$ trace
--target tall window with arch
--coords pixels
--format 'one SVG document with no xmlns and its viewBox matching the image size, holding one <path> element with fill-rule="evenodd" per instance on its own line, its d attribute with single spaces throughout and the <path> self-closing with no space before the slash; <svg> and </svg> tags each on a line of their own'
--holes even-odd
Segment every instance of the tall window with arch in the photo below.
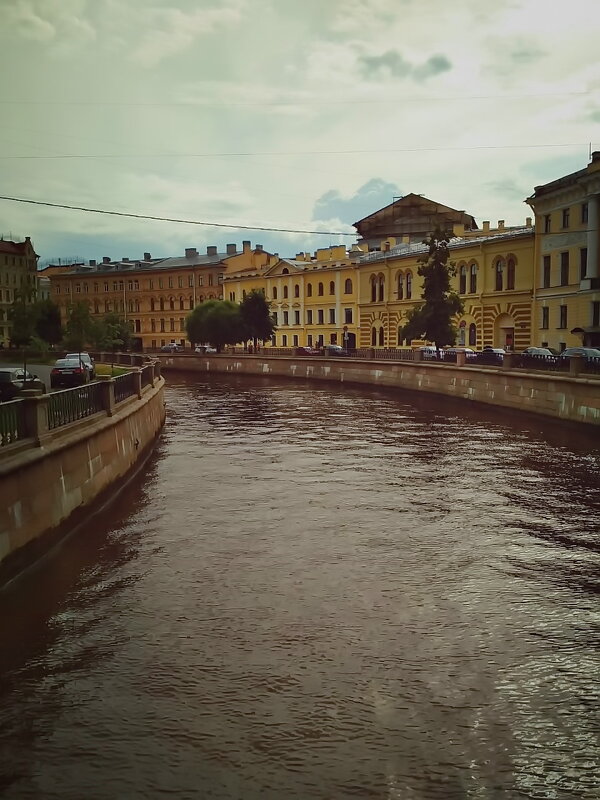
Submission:
<svg viewBox="0 0 600 800">
<path fill-rule="evenodd" d="M 502 259 L 498 259 L 495 266 L 495 291 L 503 291 L 503 281 L 504 263 Z"/>
<path fill-rule="evenodd" d="M 175 308 L 175 301 L 173 297 L 170 297 L 169 300 L 169 306 L 170 310 L 174 310 Z"/>
<path fill-rule="evenodd" d="M 507 261 L 506 289 L 510 290 L 515 288 L 515 259 L 511 257 Z"/>
<path fill-rule="evenodd" d="M 470 293 L 477 293 L 477 265 L 474 261 L 470 266 L 470 282 L 469 289 Z"/>
<path fill-rule="evenodd" d="M 398 326 L 397 331 L 397 346 L 401 346 L 403 342 L 403 338 L 402 333 L 403 329 L 402 326 Z"/>
<path fill-rule="evenodd" d="M 300 296 L 300 288 L 299 284 L 295 284 L 294 287 L 294 297 L 297 298 Z"/>
<path fill-rule="evenodd" d="M 334 281 L 330 281 L 329 286 L 329 293 L 330 295 L 334 295 L 335 293 L 335 283 Z"/>
<path fill-rule="evenodd" d="M 399 272 L 397 278 L 397 291 L 398 299 L 400 300 L 404 299 L 404 276 L 402 272 Z"/>
<path fill-rule="evenodd" d="M 377 342 L 377 330 L 373 325 L 371 332 L 371 344 L 372 346 L 376 346 Z"/>
<path fill-rule="evenodd" d="M 476 346 L 477 342 L 477 329 L 475 323 L 470 323 L 468 330 L 468 344 L 471 346 Z"/>
<path fill-rule="evenodd" d="M 151 298 L 150 301 L 150 310 L 153 311 L 155 310 L 155 302 L 154 298 Z"/>
<path fill-rule="evenodd" d="M 412 273 L 407 271 L 405 280 L 406 292 L 406 299 L 412 299 Z"/>
<path fill-rule="evenodd" d="M 385 279 L 383 275 L 380 275 L 379 278 L 378 285 L 379 289 L 378 296 L 379 302 L 383 302 L 384 300 Z"/>
<path fill-rule="evenodd" d="M 352 281 L 349 277 L 345 280 L 344 287 L 344 293 L 347 294 L 351 294 L 353 290 Z"/>
<path fill-rule="evenodd" d="M 287 285 L 283 287 L 283 298 L 286 299 L 288 298 L 288 287 Z"/>
<path fill-rule="evenodd" d="M 466 294 L 467 284 L 467 274 L 466 265 L 462 264 L 459 269 L 459 294 Z"/>
<path fill-rule="evenodd" d="M 372 276 L 370 280 L 371 286 L 371 302 L 376 302 L 377 298 L 377 280 L 375 276 Z"/>
<path fill-rule="evenodd" d="M 318 294 L 319 296 L 323 296 L 324 292 L 324 287 L 322 282 L 319 282 L 318 285 Z"/>
<path fill-rule="evenodd" d="M 277 287 L 274 286 L 272 290 L 272 296 L 274 300 L 277 300 L 278 298 L 278 291 Z"/>
<path fill-rule="evenodd" d="M 307 295 L 308 297 L 312 297 L 313 292 L 311 283 L 308 283 L 307 286 Z"/>
<path fill-rule="evenodd" d="M 161 297 L 159 303 L 161 312 L 162 311 L 164 311 L 164 298 Z"/>
<path fill-rule="evenodd" d="M 384 330 L 383 326 L 379 328 L 379 346 L 383 347 L 385 344 L 385 339 Z"/>
<path fill-rule="evenodd" d="M 183 296 L 180 296 L 179 300 L 179 304 L 180 310 L 183 310 L 185 306 L 185 304 Z"/>
</svg>

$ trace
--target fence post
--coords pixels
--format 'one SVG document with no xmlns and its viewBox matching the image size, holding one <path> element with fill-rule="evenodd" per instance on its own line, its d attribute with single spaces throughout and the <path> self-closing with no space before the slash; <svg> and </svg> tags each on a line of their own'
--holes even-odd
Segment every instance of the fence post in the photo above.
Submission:
<svg viewBox="0 0 600 800">
<path fill-rule="evenodd" d="M 466 363 L 466 353 L 463 351 L 457 351 L 456 356 L 456 363 L 458 367 L 464 367 Z"/>
<path fill-rule="evenodd" d="M 515 353 L 506 353 L 503 355 L 502 366 L 503 369 L 511 369 L 515 368 L 517 361 L 518 355 Z"/>
<path fill-rule="evenodd" d="M 132 370 L 134 378 L 134 387 L 137 394 L 138 399 L 142 399 L 142 371 L 139 367 Z"/>
<path fill-rule="evenodd" d="M 102 406 L 108 416 L 113 416 L 115 408 L 115 383 L 113 378 L 108 376 L 97 376 L 101 386 Z"/>
<path fill-rule="evenodd" d="M 414 352 L 414 360 L 415 362 L 419 362 L 423 361 L 423 351 L 418 349 L 417 348 Z"/>
<path fill-rule="evenodd" d="M 583 356 L 579 355 L 569 357 L 569 371 L 570 375 L 576 376 L 580 374 L 583 370 L 585 360 Z"/>
<path fill-rule="evenodd" d="M 153 366 L 154 380 L 160 379 L 161 375 L 161 369 L 160 362 L 158 359 L 153 362 Z"/>
<path fill-rule="evenodd" d="M 41 446 L 44 437 L 49 433 L 48 420 L 48 406 L 49 396 L 37 394 L 27 395 L 23 392 L 24 396 L 22 401 L 25 405 L 25 423 L 27 435 L 33 438 L 36 446 Z"/>
</svg>

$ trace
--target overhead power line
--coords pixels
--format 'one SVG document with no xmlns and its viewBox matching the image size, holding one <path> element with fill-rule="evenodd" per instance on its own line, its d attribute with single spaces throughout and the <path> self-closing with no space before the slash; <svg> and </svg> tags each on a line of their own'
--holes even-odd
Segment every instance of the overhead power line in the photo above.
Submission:
<svg viewBox="0 0 600 800">
<path fill-rule="evenodd" d="M 0 200 L 71 210 L 130 218 L 159 221 L 218 228 L 239 229 L 253 231 L 262 231 L 294 233 L 329 236 L 350 236 L 356 239 L 356 233 L 346 232 L 282 228 L 266 226 L 254 226 L 238 224 L 220 223 L 157 216 L 75 206 L 0 195 Z"/>
</svg>

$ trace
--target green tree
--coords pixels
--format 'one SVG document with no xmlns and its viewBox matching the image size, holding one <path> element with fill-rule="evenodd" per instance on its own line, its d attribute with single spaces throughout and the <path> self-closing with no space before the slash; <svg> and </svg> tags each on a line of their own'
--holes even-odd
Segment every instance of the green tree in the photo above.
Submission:
<svg viewBox="0 0 600 800">
<path fill-rule="evenodd" d="M 36 331 L 36 322 L 37 314 L 35 306 L 32 302 L 32 294 L 27 291 L 15 291 L 15 298 L 8 311 L 8 317 L 11 323 L 10 341 L 13 346 L 26 348 L 29 345 Z"/>
<path fill-rule="evenodd" d="M 35 333 L 38 338 L 49 345 L 55 345 L 62 341 L 63 333 L 60 311 L 59 307 L 50 299 L 39 300 L 35 305 L 36 314 L 35 327 Z"/>
<path fill-rule="evenodd" d="M 419 259 L 420 264 L 417 271 L 423 279 L 423 302 L 414 307 L 408 314 L 408 320 L 402 331 L 403 339 L 426 339 L 435 343 L 438 348 L 455 343 L 456 331 L 452 321 L 454 316 L 462 312 L 463 306 L 461 299 L 451 288 L 450 280 L 456 273 L 454 264 L 449 261 L 449 250 L 448 246 L 451 234 L 438 228 L 429 239 L 422 241 L 428 248 L 428 252 Z"/>
<path fill-rule="evenodd" d="M 186 319 L 186 330 L 188 338 L 192 344 L 201 343 L 208 343 L 215 347 L 219 353 L 225 344 L 234 344 L 244 341 L 246 333 L 244 324 L 241 315 L 239 305 L 229 301 L 209 300 L 195 307 Z"/>
<path fill-rule="evenodd" d="M 88 343 L 92 341 L 93 323 L 88 302 L 84 301 L 79 301 L 68 306 L 68 314 L 65 329 L 64 344 L 68 351 L 79 352 L 83 351 Z"/>
<path fill-rule="evenodd" d="M 272 318 L 270 308 L 271 304 L 267 301 L 263 292 L 258 290 L 253 290 L 247 294 L 240 304 L 240 312 L 247 334 L 248 338 L 252 338 L 255 350 L 257 346 L 258 340 L 264 341 L 271 338 L 276 328 Z"/>
<path fill-rule="evenodd" d="M 108 313 L 101 318 L 92 320 L 90 336 L 91 340 L 96 348 L 114 351 L 128 348 L 131 337 L 131 329 L 130 324 L 116 313 Z"/>
</svg>

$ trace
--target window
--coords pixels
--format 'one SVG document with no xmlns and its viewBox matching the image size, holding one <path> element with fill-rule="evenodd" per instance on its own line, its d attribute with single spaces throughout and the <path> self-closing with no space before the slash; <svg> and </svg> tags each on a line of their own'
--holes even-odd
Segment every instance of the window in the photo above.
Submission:
<svg viewBox="0 0 600 800">
<path fill-rule="evenodd" d="M 179 308 L 180 310 L 184 310 L 185 306 L 185 302 L 183 297 L 181 296 L 179 299 Z"/>
<path fill-rule="evenodd" d="M 307 296 L 310 297 L 312 296 L 312 284 L 308 283 L 307 288 Z"/>
<path fill-rule="evenodd" d="M 397 291 L 398 299 L 400 300 L 404 299 L 404 276 L 402 272 L 399 272 L 397 278 Z"/>
<path fill-rule="evenodd" d="M 286 299 L 288 298 L 288 287 L 286 286 L 284 286 L 283 291 L 283 298 Z"/>
<path fill-rule="evenodd" d="M 299 338 L 297 334 L 294 334 L 293 337 L 293 346 L 298 346 L 299 342 Z"/>
<path fill-rule="evenodd" d="M 352 324 L 352 308 L 345 308 L 344 311 L 344 323 L 347 324 Z"/>
<path fill-rule="evenodd" d="M 318 324 L 321 325 L 324 323 L 324 313 L 322 309 L 319 309 L 317 313 L 318 315 Z"/>
<path fill-rule="evenodd" d="M 506 289 L 510 290 L 515 288 L 515 261 L 513 258 L 509 258 L 507 264 L 507 276 Z"/>
<path fill-rule="evenodd" d="M 500 292 L 503 288 L 503 275 L 504 263 L 500 258 L 496 263 L 496 267 L 495 276 L 496 274 L 495 283 L 495 290 Z"/>
<path fill-rule="evenodd" d="M 208 277 L 208 286 L 213 286 L 214 277 L 213 274 L 209 274 Z"/>
<path fill-rule="evenodd" d="M 587 248 L 580 248 L 580 279 L 585 279 L 587 272 Z"/>
<path fill-rule="evenodd" d="M 319 282 L 318 287 L 318 295 L 323 297 L 324 291 L 323 283 Z"/>
<path fill-rule="evenodd" d="M 352 282 L 353 281 L 349 278 L 345 280 L 344 287 L 344 293 L 347 294 L 351 294 L 353 290 Z"/>
<path fill-rule="evenodd" d="M 377 298 L 377 280 L 375 277 L 371 277 L 371 302 L 376 302 Z"/>
<path fill-rule="evenodd" d="M 335 309 L 329 309 L 329 324 L 335 324 L 336 320 L 335 319 L 336 314 L 335 313 Z"/>
<path fill-rule="evenodd" d="M 105 282 L 104 285 L 104 291 L 107 292 L 109 291 L 109 286 L 108 282 Z"/>
<path fill-rule="evenodd" d="M 294 313 L 294 323 L 295 325 L 299 325 L 300 323 L 300 312 L 299 310 L 295 310 Z"/>
<path fill-rule="evenodd" d="M 151 290 L 154 289 L 154 280 L 150 279 L 148 284 L 148 288 Z"/>
<path fill-rule="evenodd" d="M 335 293 L 335 285 L 334 281 L 330 281 L 329 286 L 329 293 L 330 295 L 334 295 Z"/>
<path fill-rule="evenodd" d="M 411 271 L 406 273 L 406 278 L 405 282 L 406 286 L 406 299 L 411 299 L 412 295 L 412 275 Z"/>
<path fill-rule="evenodd" d="M 81 286 L 78 282 L 75 286 L 75 289 L 76 293 L 81 293 Z"/>
<path fill-rule="evenodd" d="M 469 289 L 470 293 L 477 293 L 477 264 L 473 262 L 470 266 L 470 284 Z"/>
<path fill-rule="evenodd" d="M 309 334 L 307 337 L 307 344 L 310 348 L 313 344 L 313 338 L 312 334 Z"/>
<path fill-rule="evenodd" d="M 459 294 L 466 294 L 467 277 L 466 272 L 466 265 L 461 265 L 459 272 Z"/>
<path fill-rule="evenodd" d="M 169 306 L 170 310 L 174 310 L 175 308 L 175 301 L 173 297 L 170 297 L 169 300 Z"/>
<path fill-rule="evenodd" d="M 282 346 L 287 346 L 287 335 L 283 334 L 285 335 L 282 335 Z"/>
<path fill-rule="evenodd" d="M 164 299 L 161 297 L 159 301 L 160 309 L 162 311 L 164 311 L 165 304 L 164 303 Z"/>
<path fill-rule="evenodd" d="M 299 284 L 295 284 L 294 287 L 294 296 L 295 298 L 299 298 L 300 294 L 300 288 Z"/>
<path fill-rule="evenodd" d="M 595 327 L 600 326 L 600 301 L 592 301 L 591 325 Z"/>
<path fill-rule="evenodd" d="M 331 333 L 330 336 L 330 343 L 333 344 L 337 344 L 337 333 Z"/>
<path fill-rule="evenodd" d="M 548 307 L 544 307 L 540 310 L 542 311 L 541 328 L 542 329 L 548 329 L 549 327 L 549 309 Z"/>
<path fill-rule="evenodd" d="M 164 278 L 159 278 L 158 284 L 160 289 L 164 288 L 163 279 Z"/>
<path fill-rule="evenodd" d="M 470 323 L 468 331 L 468 342 L 470 346 L 475 346 L 477 342 L 477 331 L 475 323 Z"/>
<path fill-rule="evenodd" d="M 569 281 L 569 251 L 560 253 L 560 259 L 561 263 L 560 270 L 560 285 L 563 286 L 568 285 Z"/>
<path fill-rule="evenodd" d="M 193 287 L 194 283 L 194 278 L 193 274 L 189 274 L 191 275 L 188 275 L 188 287 L 191 288 Z"/>
<path fill-rule="evenodd" d="M 202 285 L 203 287 L 203 277 L 204 276 L 200 275 L 197 280 L 197 285 L 201 287 Z"/>
<path fill-rule="evenodd" d="M 278 325 L 278 312 L 272 312 L 271 316 L 274 324 L 277 325 Z"/>
<path fill-rule="evenodd" d="M 307 317 L 307 323 L 308 325 L 312 325 L 313 323 L 313 311 L 309 309 L 306 313 Z"/>
<path fill-rule="evenodd" d="M 289 323 L 289 312 L 287 311 L 283 311 L 283 325 L 288 325 Z"/>
<path fill-rule="evenodd" d="M 547 214 L 548 215 L 544 215 L 544 233 L 550 233 L 551 231 L 551 215 Z"/>
<path fill-rule="evenodd" d="M 273 287 L 272 294 L 273 299 L 276 300 L 278 299 L 278 292 L 277 287 Z"/>
<path fill-rule="evenodd" d="M 397 330 L 397 345 L 400 346 L 402 345 L 402 326 L 399 326 Z"/>
<path fill-rule="evenodd" d="M 165 332 L 165 321 L 164 319 L 160 319 L 160 330 L 161 332 Z"/>
<path fill-rule="evenodd" d="M 542 288 L 549 288 L 551 284 L 551 256 L 547 255 L 543 257 L 543 277 Z"/>
<path fill-rule="evenodd" d="M 179 327 L 180 331 L 184 331 L 185 329 L 185 321 L 184 319 L 180 319 L 179 323 Z"/>
<path fill-rule="evenodd" d="M 588 204 L 589 203 L 585 202 L 581 204 L 581 223 L 585 225 L 588 221 Z"/>
<path fill-rule="evenodd" d="M 151 319 L 151 332 L 156 332 L 156 323 L 155 319 Z"/>
<path fill-rule="evenodd" d="M 570 223 L 570 208 L 566 208 L 562 210 L 562 228 L 568 228 Z"/>
<path fill-rule="evenodd" d="M 173 332 L 175 331 L 175 321 L 172 317 L 169 322 L 170 324 L 170 331 Z"/>
<path fill-rule="evenodd" d="M 379 276 L 379 297 L 378 295 L 379 302 L 383 302 L 384 300 L 384 278 L 383 276 Z"/>
<path fill-rule="evenodd" d="M 183 288 L 183 276 L 178 276 L 178 288 Z"/>
<path fill-rule="evenodd" d="M 371 344 L 372 346 L 376 346 L 377 342 L 377 331 L 375 327 L 372 327 L 371 334 Z"/>
<path fill-rule="evenodd" d="M 562 304 L 559 308 L 559 328 L 563 329 L 567 327 L 567 306 Z"/>
<path fill-rule="evenodd" d="M 379 346 L 383 347 L 385 345 L 384 332 L 384 328 L 380 326 L 379 333 Z"/>
<path fill-rule="evenodd" d="M 141 321 L 138 319 L 136 319 L 134 323 L 135 327 L 135 331 L 136 333 L 140 333 L 141 331 Z"/>
</svg>

